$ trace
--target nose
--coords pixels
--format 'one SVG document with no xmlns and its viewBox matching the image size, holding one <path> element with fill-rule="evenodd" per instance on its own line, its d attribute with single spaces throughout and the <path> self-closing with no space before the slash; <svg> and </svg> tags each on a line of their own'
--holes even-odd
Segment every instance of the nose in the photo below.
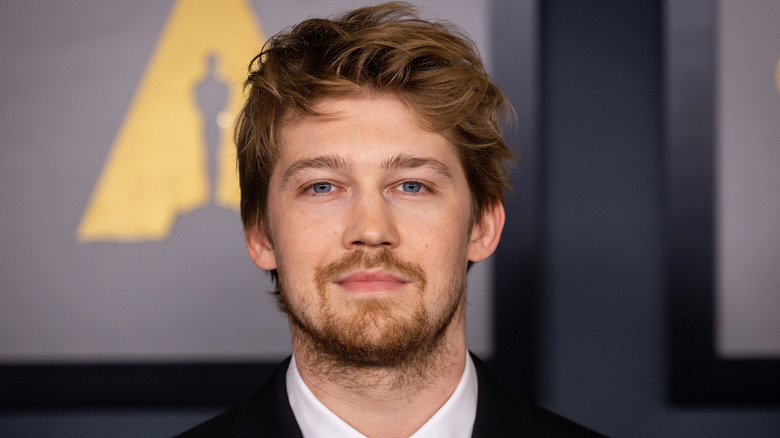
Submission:
<svg viewBox="0 0 780 438">
<path fill-rule="evenodd" d="M 393 210 L 384 197 L 379 193 L 355 195 L 347 210 L 347 226 L 343 238 L 343 243 L 346 248 L 351 249 L 387 247 L 394 248 L 400 241 Z"/>
</svg>

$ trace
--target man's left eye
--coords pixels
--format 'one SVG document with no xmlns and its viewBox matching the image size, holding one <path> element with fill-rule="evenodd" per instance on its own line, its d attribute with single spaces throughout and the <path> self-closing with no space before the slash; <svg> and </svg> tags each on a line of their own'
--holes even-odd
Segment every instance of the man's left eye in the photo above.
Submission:
<svg viewBox="0 0 780 438">
<path fill-rule="evenodd" d="M 327 193 L 333 190 L 333 185 L 329 183 L 325 182 L 319 182 L 312 185 L 311 188 L 312 189 L 314 193 L 321 194 Z"/>
<path fill-rule="evenodd" d="M 400 186 L 403 191 L 409 193 L 418 193 L 423 189 L 423 185 L 421 183 L 413 181 L 409 181 L 402 183 Z"/>
</svg>

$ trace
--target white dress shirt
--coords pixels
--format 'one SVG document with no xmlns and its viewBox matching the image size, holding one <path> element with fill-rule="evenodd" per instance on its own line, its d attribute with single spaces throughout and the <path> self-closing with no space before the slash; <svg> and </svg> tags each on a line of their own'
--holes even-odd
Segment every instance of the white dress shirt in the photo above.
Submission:
<svg viewBox="0 0 780 438">
<path fill-rule="evenodd" d="M 443 437 L 460 438 L 470 438 L 476 414 L 478 386 L 476 372 L 470 356 L 467 352 L 464 371 L 459 383 L 454 392 L 441 408 L 420 428 L 409 438 L 439 438 Z M 293 357 L 286 374 L 286 384 L 290 405 L 304 438 L 366 438 L 364 436 L 333 413 L 318 400 L 302 380 Z"/>
</svg>

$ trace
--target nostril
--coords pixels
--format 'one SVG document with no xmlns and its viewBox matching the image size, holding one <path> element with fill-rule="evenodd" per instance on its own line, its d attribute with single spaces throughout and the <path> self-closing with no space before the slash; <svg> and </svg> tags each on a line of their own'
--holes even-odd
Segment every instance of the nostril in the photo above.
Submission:
<svg viewBox="0 0 780 438">
<path fill-rule="evenodd" d="M 381 194 L 377 197 L 372 197 L 364 194 L 353 198 L 345 217 L 348 224 L 342 237 L 344 246 L 352 248 L 367 248 L 392 247 L 396 245 L 399 237 L 393 213 L 382 201 Z"/>
<path fill-rule="evenodd" d="M 370 241 L 356 240 L 351 242 L 352 247 L 356 249 L 374 247 L 391 247 L 393 246 L 392 242 L 387 241 L 383 241 L 374 243 Z"/>
</svg>

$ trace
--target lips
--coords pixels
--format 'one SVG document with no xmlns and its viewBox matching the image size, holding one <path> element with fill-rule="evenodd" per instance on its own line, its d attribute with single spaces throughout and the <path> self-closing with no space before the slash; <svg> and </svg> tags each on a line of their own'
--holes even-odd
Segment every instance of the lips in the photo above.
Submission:
<svg viewBox="0 0 780 438">
<path fill-rule="evenodd" d="M 348 291 L 356 293 L 374 293 L 389 292 L 400 288 L 411 282 L 409 280 L 395 274 L 384 271 L 359 271 L 338 279 L 335 283 Z"/>
</svg>

